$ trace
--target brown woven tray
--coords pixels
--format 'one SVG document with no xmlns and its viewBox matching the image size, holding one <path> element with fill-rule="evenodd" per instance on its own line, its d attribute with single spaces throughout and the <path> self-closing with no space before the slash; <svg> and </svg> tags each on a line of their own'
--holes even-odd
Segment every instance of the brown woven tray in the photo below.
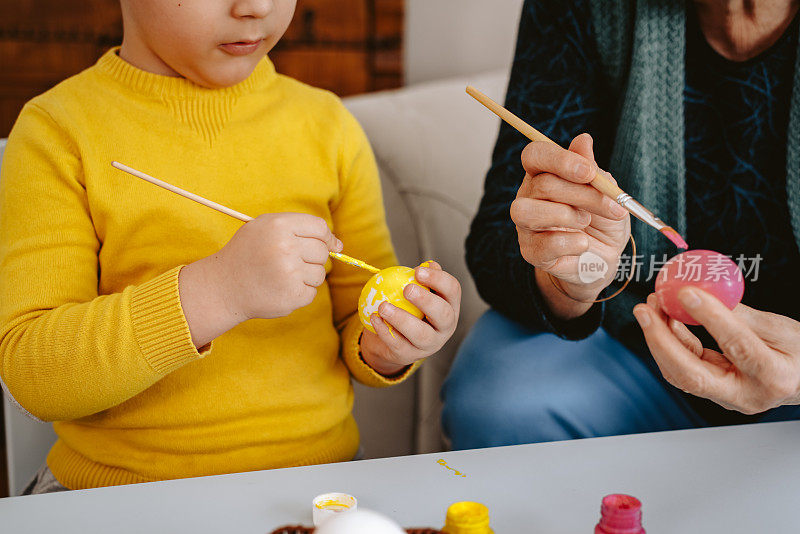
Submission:
<svg viewBox="0 0 800 534">
<path fill-rule="evenodd" d="M 285 526 L 275 530 L 270 534 L 313 534 L 315 529 L 311 527 L 297 526 Z M 440 530 L 428 528 L 419 528 L 413 529 L 406 529 L 407 534 L 442 534 Z"/>
</svg>

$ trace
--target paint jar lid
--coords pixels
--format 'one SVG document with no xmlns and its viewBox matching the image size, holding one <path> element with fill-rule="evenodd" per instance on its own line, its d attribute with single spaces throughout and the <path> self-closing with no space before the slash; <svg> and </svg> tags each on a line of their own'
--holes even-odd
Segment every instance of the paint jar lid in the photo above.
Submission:
<svg viewBox="0 0 800 534">
<path fill-rule="evenodd" d="M 444 534 L 493 534 L 489 522 L 489 510 L 485 505 L 475 502 L 463 501 L 452 504 L 447 510 L 446 521 L 443 530 Z"/>
<path fill-rule="evenodd" d="M 353 496 L 345 493 L 335 492 L 318 495 L 312 500 L 312 515 L 314 526 L 320 526 L 324 521 L 333 516 L 338 514 L 357 511 L 357 499 Z"/>
<path fill-rule="evenodd" d="M 641 522 L 642 512 L 642 506 L 640 500 L 632 496 L 623 494 L 612 494 L 603 498 L 601 508 L 601 518 L 595 529 L 595 534 L 646 534 Z"/>
</svg>

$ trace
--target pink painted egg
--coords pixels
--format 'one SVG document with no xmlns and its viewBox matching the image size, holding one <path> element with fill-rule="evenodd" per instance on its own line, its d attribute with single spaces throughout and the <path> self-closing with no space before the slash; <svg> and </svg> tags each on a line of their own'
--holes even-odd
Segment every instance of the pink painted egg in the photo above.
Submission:
<svg viewBox="0 0 800 534">
<path fill-rule="evenodd" d="M 677 296 L 680 289 L 689 286 L 695 287 L 715 296 L 729 309 L 733 309 L 740 302 L 744 292 L 744 280 L 740 269 L 730 258 L 720 253 L 708 250 L 691 250 L 679 254 L 670 259 L 660 270 L 655 283 L 655 290 L 664 311 L 671 317 L 688 325 L 699 325 L 689 313 L 685 311 Z"/>
</svg>

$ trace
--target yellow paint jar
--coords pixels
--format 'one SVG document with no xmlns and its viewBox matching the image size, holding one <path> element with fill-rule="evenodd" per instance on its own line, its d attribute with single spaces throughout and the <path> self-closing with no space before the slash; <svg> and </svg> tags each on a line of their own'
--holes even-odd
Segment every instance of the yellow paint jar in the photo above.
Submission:
<svg viewBox="0 0 800 534">
<path fill-rule="evenodd" d="M 319 526 L 327 519 L 334 515 L 343 513 L 352 512 L 357 510 L 357 501 L 354 496 L 344 493 L 333 492 L 319 495 L 312 500 L 312 518 L 315 526 Z"/>
<path fill-rule="evenodd" d="M 463 501 L 452 504 L 447 510 L 446 521 L 443 530 L 444 534 L 493 534 L 489 522 L 489 510 L 485 505 L 475 502 Z"/>
</svg>

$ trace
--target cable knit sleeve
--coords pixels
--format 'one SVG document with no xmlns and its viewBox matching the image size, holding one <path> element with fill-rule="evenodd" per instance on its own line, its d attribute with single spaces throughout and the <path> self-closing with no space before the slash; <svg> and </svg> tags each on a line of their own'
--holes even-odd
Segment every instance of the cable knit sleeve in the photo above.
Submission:
<svg viewBox="0 0 800 534">
<path fill-rule="evenodd" d="M 588 2 L 581 0 L 562 2 L 551 0 L 526 0 L 521 17 L 516 50 L 506 100 L 506 107 L 563 146 L 568 146 L 572 138 L 583 132 L 589 132 L 595 138 L 595 153 L 601 166 L 607 159 L 613 132 L 604 125 L 609 123 L 609 104 L 594 42 Z M 521 257 L 515 225 L 510 217 L 510 208 L 525 174 L 521 161 L 521 153 L 529 141 L 503 122 L 498 136 L 478 213 L 472 223 L 466 246 L 467 262 L 482 298 L 496 310 L 533 329 L 552 332 L 569 339 L 579 339 L 587 336 L 600 326 L 604 307 L 595 304 L 583 317 L 562 322 L 550 313 L 534 281 L 534 268 Z"/>
</svg>

